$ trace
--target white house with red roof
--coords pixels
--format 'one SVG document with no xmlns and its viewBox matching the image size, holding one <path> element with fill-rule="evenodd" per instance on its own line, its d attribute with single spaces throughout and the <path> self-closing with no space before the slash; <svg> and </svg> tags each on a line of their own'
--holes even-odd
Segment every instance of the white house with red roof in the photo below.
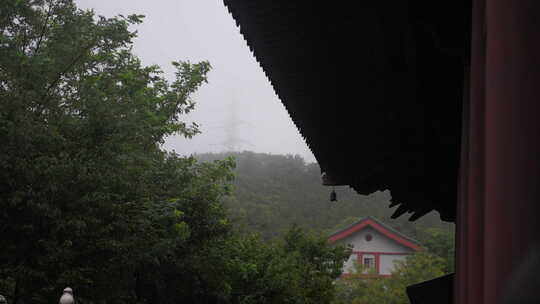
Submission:
<svg viewBox="0 0 540 304">
<path fill-rule="evenodd" d="M 353 246 L 351 258 L 344 263 L 344 274 L 349 274 L 354 273 L 354 261 L 362 265 L 377 274 L 382 275 L 389 275 L 394 271 L 396 261 L 404 260 L 406 256 L 413 253 L 421 248 L 418 242 L 406 236 L 376 219 L 372 217 L 366 217 L 346 228 L 332 234 L 329 238 L 330 243 L 345 245 L 349 244 Z"/>
</svg>

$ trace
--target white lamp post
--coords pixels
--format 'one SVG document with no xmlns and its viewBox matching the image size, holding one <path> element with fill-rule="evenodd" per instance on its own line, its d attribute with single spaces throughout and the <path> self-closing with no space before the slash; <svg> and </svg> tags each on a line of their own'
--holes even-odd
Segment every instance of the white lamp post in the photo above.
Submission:
<svg viewBox="0 0 540 304">
<path fill-rule="evenodd" d="M 72 290 L 70 287 L 66 287 L 63 291 L 63 293 L 59 301 L 59 304 L 73 304 L 75 303 Z"/>
</svg>

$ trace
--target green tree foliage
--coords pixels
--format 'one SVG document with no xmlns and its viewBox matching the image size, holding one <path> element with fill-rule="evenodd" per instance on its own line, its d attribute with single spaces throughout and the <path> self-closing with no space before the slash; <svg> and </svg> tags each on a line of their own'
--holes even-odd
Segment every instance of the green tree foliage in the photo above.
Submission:
<svg viewBox="0 0 540 304">
<path fill-rule="evenodd" d="M 350 256 L 350 251 L 342 247 L 332 247 L 328 245 L 325 237 L 305 232 L 294 226 L 283 237 L 270 242 L 264 242 L 258 237 L 254 235 L 240 238 L 230 243 L 233 247 L 226 251 L 229 255 L 226 259 L 225 267 L 228 268 L 230 289 L 231 290 L 230 299 L 231 303 L 330 303 L 334 295 L 333 281 L 340 276 L 343 263 Z"/>
<path fill-rule="evenodd" d="M 188 126 L 179 120 L 179 115 L 190 111 L 194 104 L 189 97 L 206 79 L 206 74 L 210 67 L 206 61 L 196 64 L 176 62 L 176 79 L 169 84 L 157 66 L 143 67 L 129 49 L 135 34 L 127 29 L 129 25 L 141 22 L 142 16 L 117 17 L 109 19 L 94 16 L 92 12 L 78 10 L 71 1 L 9 1 L 2 1 L 0 12 L 0 131 L 1 229 L 2 249 L 0 253 L 2 278 L 7 278 L 4 291 L 13 303 L 30 303 L 52 302 L 64 285 L 72 285 L 81 297 L 130 297 L 125 292 L 135 269 L 154 263 L 163 263 L 156 257 L 165 257 L 182 248 L 200 250 L 204 243 L 225 233 L 228 225 L 221 207 L 215 201 L 226 192 L 220 185 L 226 182 L 232 162 L 221 162 L 216 165 L 198 164 L 194 160 L 164 153 L 159 148 L 165 136 L 176 133 L 189 137 L 198 132 L 196 125 Z"/>
<path fill-rule="evenodd" d="M 359 304 L 408 304 L 409 301 L 405 292 L 407 286 L 432 279 L 444 275 L 445 262 L 443 259 L 432 254 L 427 251 L 420 251 L 407 257 L 405 261 L 398 263 L 394 272 L 389 277 L 356 275 L 349 277 L 340 279 L 337 283 L 337 291 L 333 304 L 344 304 L 348 303 Z M 360 269 L 357 273 L 362 273 Z"/>
<path fill-rule="evenodd" d="M 445 273 L 449 273 L 454 272 L 455 264 L 455 235 L 453 229 L 428 228 L 428 229 L 423 230 L 421 235 L 419 239 L 429 252 L 436 256 L 441 258 L 445 261 L 444 270 Z"/>
<path fill-rule="evenodd" d="M 142 16 L 136 15 L 105 18 L 77 9 L 72 0 L 4 0 L 0 5 L 0 151 L 0 293 L 7 296 L 10 303 L 54 303 L 65 286 L 73 287 L 79 303 L 328 303 L 333 291 L 332 280 L 338 276 L 341 264 L 348 254 L 344 248 L 330 248 L 323 239 L 293 229 L 280 241 L 266 243 L 253 236 L 240 237 L 233 230 L 221 201 L 229 193 L 234 162 L 229 159 L 201 163 L 192 158 L 164 152 L 160 148 L 166 136 L 177 133 L 189 137 L 198 133 L 197 124 L 187 125 L 180 118 L 195 107 L 190 97 L 206 80 L 209 63 L 172 62 L 177 71 L 173 82 L 167 81 L 158 66 L 144 66 L 131 52 L 132 39 L 137 35 L 128 26 L 142 22 Z"/>
</svg>

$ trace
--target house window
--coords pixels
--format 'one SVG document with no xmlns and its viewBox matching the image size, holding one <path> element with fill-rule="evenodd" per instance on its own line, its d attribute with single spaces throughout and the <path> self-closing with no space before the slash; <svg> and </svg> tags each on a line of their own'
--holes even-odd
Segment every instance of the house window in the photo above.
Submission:
<svg viewBox="0 0 540 304">
<path fill-rule="evenodd" d="M 363 265 L 367 268 L 369 269 L 373 269 L 375 266 L 375 262 L 373 257 L 364 257 L 363 261 Z"/>
<path fill-rule="evenodd" d="M 359 263 L 361 267 L 362 265 L 362 273 L 367 274 L 371 274 L 380 272 L 377 268 L 375 254 L 362 254 L 359 256 L 358 265 Z"/>
</svg>

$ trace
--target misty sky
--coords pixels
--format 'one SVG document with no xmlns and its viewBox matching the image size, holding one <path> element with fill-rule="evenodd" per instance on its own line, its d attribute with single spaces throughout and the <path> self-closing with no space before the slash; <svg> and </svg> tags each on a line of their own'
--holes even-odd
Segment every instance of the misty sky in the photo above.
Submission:
<svg viewBox="0 0 540 304">
<path fill-rule="evenodd" d="M 267 78 L 252 54 L 230 15 L 221 0 L 74 0 L 81 9 L 93 8 L 97 14 L 109 17 L 119 14 L 127 15 L 133 13 L 146 15 L 144 23 L 134 28 L 138 30 L 139 36 L 135 41 L 134 52 L 145 65 L 158 64 L 171 79 L 174 71 L 169 63 L 174 60 L 188 60 L 192 62 L 208 60 L 213 68 L 209 75 L 209 83 L 204 85 L 193 98 L 197 103 L 196 110 L 184 120 L 197 122 L 201 127 L 202 133 L 189 140 L 176 136 L 168 139 L 164 148 L 183 154 L 199 152 L 234 150 L 246 150 L 279 154 L 299 154 L 309 162 L 315 161 L 314 157 L 307 147 L 282 104 L 274 92 Z"/>
</svg>

